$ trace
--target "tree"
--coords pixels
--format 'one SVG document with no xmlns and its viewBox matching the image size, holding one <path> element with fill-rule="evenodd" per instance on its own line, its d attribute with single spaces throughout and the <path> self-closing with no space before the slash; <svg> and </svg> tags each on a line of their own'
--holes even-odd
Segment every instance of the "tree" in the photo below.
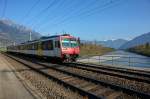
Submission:
<svg viewBox="0 0 150 99">
<path fill-rule="evenodd" d="M 80 46 L 81 41 L 80 43 L 80 38 L 79 36 L 77 40 Z"/>
</svg>

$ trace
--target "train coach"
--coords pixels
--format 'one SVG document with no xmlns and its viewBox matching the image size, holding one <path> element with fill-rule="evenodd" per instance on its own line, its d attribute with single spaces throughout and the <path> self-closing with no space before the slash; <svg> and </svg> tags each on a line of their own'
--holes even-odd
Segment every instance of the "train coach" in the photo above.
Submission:
<svg viewBox="0 0 150 99">
<path fill-rule="evenodd" d="M 38 56 L 42 57 L 46 57 L 50 59 L 54 59 L 59 60 L 63 62 L 71 62 L 76 61 L 76 60 L 79 55 L 80 49 L 79 51 L 79 46 L 78 41 L 75 37 L 68 35 L 54 35 L 56 36 L 42 37 L 40 39 L 32 41 L 30 41 L 16 45 L 8 46 L 7 48 L 7 52 L 15 53 L 19 53 L 24 54 Z"/>
</svg>

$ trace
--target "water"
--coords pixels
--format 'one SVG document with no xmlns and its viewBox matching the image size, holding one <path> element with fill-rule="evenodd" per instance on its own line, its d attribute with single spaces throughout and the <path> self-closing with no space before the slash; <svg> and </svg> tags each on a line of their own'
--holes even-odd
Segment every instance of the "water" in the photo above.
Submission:
<svg viewBox="0 0 150 99">
<path fill-rule="evenodd" d="M 116 66 L 123 66 L 142 67 L 150 68 L 150 57 L 148 57 L 134 53 L 122 51 L 118 50 L 120 51 L 117 51 L 111 52 L 101 56 L 95 56 L 83 59 L 78 60 L 81 62 L 88 62 L 92 63 L 90 62 L 94 63 L 105 64 Z"/>
<path fill-rule="evenodd" d="M 103 56 L 110 56 L 115 57 L 113 60 L 113 64 L 112 61 L 104 61 L 103 63 L 107 64 L 120 65 L 125 66 L 140 67 L 146 67 L 150 68 L 150 57 L 145 56 L 134 53 L 122 51 L 113 51 L 115 52 L 111 52 Z"/>
</svg>

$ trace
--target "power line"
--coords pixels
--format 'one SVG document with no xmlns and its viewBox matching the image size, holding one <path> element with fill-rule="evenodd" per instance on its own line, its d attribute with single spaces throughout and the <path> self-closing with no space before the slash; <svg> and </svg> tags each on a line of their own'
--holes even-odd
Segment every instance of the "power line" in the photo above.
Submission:
<svg viewBox="0 0 150 99">
<path fill-rule="evenodd" d="M 112 1 L 112 0 L 111 1 L 105 4 L 102 8 L 98 8 L 98 7 L 94 9 L 96 10 L 93 9 L 86 12 L 81 13 L 75 16 L 75 17 L 71 17 L 63 20 L 60 22 L 54 25 L 58 25 L 59 23 L 59 25 L 64 23 L 68 21 L 68 20 L 75 19 L 73 18 L 80 16 L 80 20 L 82 16 L 82 20 L 84 18 L 86 18 L 95 14 L 98 14 L 98 12 L 101 12 L 109 8 L 113 8 L 112 7 L 117 5 L 113 4 L 117 2 L 115 1 L 117 0 Z M 116 1 L 119 2 L 120 0 Z M 87 14 L 87 12 L 88 12 L 88 13 Z"/>
<path fill-rule="evenodd" d="M 56 21 L 59 20 L 59 17 L 60 19 L 64 19 L 65 17 L 69 17 L 69 15 L 76 14 L 76 12 L 84 10 L 87 9 L 87 7 L 92 7 L 90 5 L 98 2 L 98 0 L 95 0 L 91 2 L 88 2 L 88 4 L 86 4 L 85 6 L 79 7 L 80 4 L 81 4 L 81 2 L 79 2 L 75 6 L 77 6 L 77 8 L 74 7 L 69 8 L 69 11 L 71 10 L 71 13 L 67 13 L 67 14 L 66 13 L 63 16 L 59 16 L 54 18 L 50 20 L 51 21 L 55 19 Z M 39 26 L 42 27 L 47 24 L 43 24 Z M 82 2 L 83 3 L 82 5 L 85 4 L 85 2 Z M 80 8 L 80 9 L 77 9 L 77 8 Z M 47 21 L 47 23 L 50 21 Z M 64 11 L 65 12 L 65 11 Z M 42 26 L 43 25 L 43 26 Z"/>
<path fill-rule="evenodd" d="M 37 15 L 32 18 L 31 19 L 31 20 L 35 20 L 40 16 L 44 14 L 46 12 L 53 6 L 57 3 L 58 3 L 57 0 L 52 0 L 54 1 L 50 2 L 48 6 L 40 11 Z M 31 25 L 33 24 L 32 22 Z M 30 20 L 30 22 L 31 22 L 31 21 Z"/>
<path fill-rule="evenodd" d="M 60 15 L 58 16 L 56 15 L 56 12 L 55 15 L 51 13 L 42 21 L 39 22 L 39 23 L 35 24 L 35 26 L 38 25 L 38 28 L 40 28 L 43 25 L 49 21 L 47 21 L 47 18 L 49 18 L 51 22 L 52 20 L 57 19 L 57 17 L 60 17 L 61 18 L 61 16 Z M 59 9 L 62 9 L 63 10 L 63 12 L 67 12 L 64 10 L 64 7 L 65 9 L 70 9 L 69 6 L 72 6 L 74 3 L 73 1 L 75 1 L 75 0 L 72 1 L 71 0 L 69 0 L 69 6 L 68 6 L 68 4 L 62 0 L 64 2 L 60 6 L 58 6 L 59 7 Z M 57 13 L 61 13 L 60 10 L 59 10 L 59 12 L 57 12 Z M 41 23 L 43 22 L 44 24 Z M 53 15 L 52 17 L 51 15 Z M 72 3 L 72 4 L 71 3 Z M 67 5 L 66 5 L 67 4 Z M 57 10 L 58 11 L 58 10 Z M 38 25 L 39 24 L 39 25 Z"/>
<path fill-rule="evenodd" d="M 95 8 L 89 9 L 90 10 L 87 9 L 86 11 L 79 13 L 74 16 L 71 16 L 61 21 L 61 23 L 74 18 L 77 17 L 78 17 L 83 15 L 87 17 L 87 13 L 88 14 L 97 10 L 98 11 L 102 9 L 103 11 L 103 9 L 108 7 L 109 6 L 114 3 L 112 0 L 110 0 L 110 1 L 101 6 L 99 6 Z M 113 0 L 115 1 L 117 0 Z"/>
<path fill-rule="evenodd" d="M 102 9 L 98 9 L 100 8 L 98 7 L 94 9 L 96 10 L 92 9 L 88 11 L 87 12 L 89 13 L 85 16 L 90 16 L 94 14 L 98 14 L 96 13 L 99 12 L 106 10 L 104 9 L 112 8 L 112 7 L 117 5 L 115 4 L 119 4 L 121 3 L 119 2 L 123 0 L 116 0 L 118 1 L 114 0 L 111 0 L 111 1 L 105 4 Z M 85 12 L 81 13 L 84 15 L 84 13 L 87 13 Z M 93 10 L 95 11 L 92 11 Z M 81 14 L 80 13 L 80 15 L 81 15 Z"/>
<path fill-rule="evenodd" d="M 87 8 L 93 7 L 91 5 L 98 2 L 100 0 L 95 0 L 91 2 L 86 6 L 83 6 L 83 8 L 76 10 L 75 14 L 74 13 L 72 10 L 70 14 L 71 15 L 76 15 L 76 13 L 81 12 L 85 10 L 87 10 Z M 62 19 L 66 17 L 64 15 Z M 69 16 L 68 15 L 68 17 L 69 17 Z"/>
<path fill-rule="evenodd" d="M 3 1 L 0 0 L 0 4 L 3 4 L 1 2 Z M 1 10 L 1 9 L 0 8 L 0 10 Z"/>
<path fill-rule="evenodd" d="M 93 12 L 95 13 L 91 14 L 93 15 L 96 13 L 94 12 L 95 10 L 98 11 L 102 11 L 109 7 L 111 5 L 116 2 L 116 0 L 112 1 L 112 0 L 110 2 L 106 3 L 102 6 L 94 8 L 89 10 L 89 9 L 86 11 L 76 14 L 74 15 L 76 16 L 69 16 L 61 21 L 57 23 L 52 25 L 53 26 L 48 26 L 51 27 L 56 26 L 61 24 L 67 21 L 75 18 L 83 15 L 85 17 L 87 17 L 87 13 L 88 15 L 90 11 L 90 13 Z M 90 16 L 89 14 L 88 16 Z M 119 1 L 120 0 L 118 0 L 118 1 Z"/>
<path fill-rule="evenodd" d="M 22 19 L 23 22 L 30 14 L 35 7 L 39 4 L 40 0 L 37 0 L 31 7 L 28 11 L 24 16 Z"/>
<path fill-rule="evenodd" d="M 4 0 L 4 7 L 2 11 L 2 16 L 0 17 L 4 18 L 5 16 L 7 5 L 7 0 Z"/>
<path fill-rule="evenodd" d="M 56 17 L 56 15 L 55 15 L 51 13 L 50 13 L 43 19 L 45 20 L 40 20 L 40 19 L 33 23 L 38 23 L 36 24 L 32 24 L 33 27 L 37 26 L 35 25 L 41 26 L 37 24 L 41 24 L 42 21 L 48 21 L 45 19 L 49 18 L 51 21 L 52 18 L 48 16 L 54 15 L 53 17 Z M 62 1 L 56 4 L 58 5 L 55 5 L 55 8 L 61 7 L 65 6 L 65 2 L 62 0 L 60 0 Z"/>
</svg>

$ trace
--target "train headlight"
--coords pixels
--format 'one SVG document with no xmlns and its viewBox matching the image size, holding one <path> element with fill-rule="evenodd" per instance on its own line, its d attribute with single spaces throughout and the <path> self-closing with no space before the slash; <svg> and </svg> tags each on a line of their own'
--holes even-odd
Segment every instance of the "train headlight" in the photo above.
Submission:
<svg viewBox="0 0 150 99">
<path fill-rule="evenodd" d="M 67 48 L 63 48 L 63 50 L 67 50 Z"/>
</svg>

